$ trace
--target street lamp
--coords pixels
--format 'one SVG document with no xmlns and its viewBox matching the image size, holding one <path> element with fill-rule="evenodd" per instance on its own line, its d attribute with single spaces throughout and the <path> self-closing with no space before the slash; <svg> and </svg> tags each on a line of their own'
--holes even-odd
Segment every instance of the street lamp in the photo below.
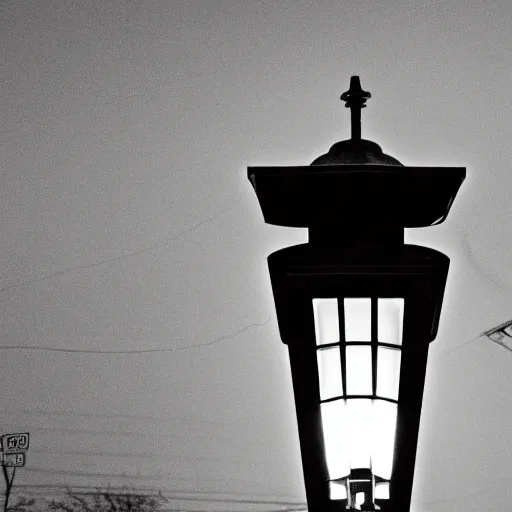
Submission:
<svg viewBox="0 0 512 512">
<path fill-rule="evenodd" d="M 361 88 L 359 77 L 352 76 L 349 90 L 340 97 L 351 110 L 352 138 L 335 144 L 309 166 L 285 167 L 248 167 L 248 176 L 257 195 L 266 224 L 308 228 L 309 243 L 281 249 L 267 257 L 281 339 L 288 345 L 306 492 L 309 512 L 355 510 L 409 511 L 419 425 L 429 343 L 436 337 L 449 264 L 448 256 L 429 248 L 404 244 L 404 228 L 426 227 L 443 222 L 465 177 L 465 168 L 407 167 L 383 152 L 377 144 L 361 138 L 360 113 L 370 95 Z"/>
</svg>

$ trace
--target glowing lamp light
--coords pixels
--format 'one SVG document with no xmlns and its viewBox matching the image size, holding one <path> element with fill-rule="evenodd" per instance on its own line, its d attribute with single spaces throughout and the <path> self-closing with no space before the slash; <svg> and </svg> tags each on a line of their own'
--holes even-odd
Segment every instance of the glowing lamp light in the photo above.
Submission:
<svg viewBox="0 0 512 512">
<path fill-rule="evenodd" d="M 358 77 L 352 77 L 350 89 L 341 96 L 351 110 L 353 138 L 338 143 L 309 166 L 287 167 L 249 167 L 248 175 L 258 197 L 265 221 L 270 224 L 308 228 L 309 243 L 279 250 L 267 257 L 281 338 L 288 347 L 291 367 L 308 510 L 314 512 L 357 510 L 409 511 L 429 343 L 436 337 L 449 263 L 448 257 L 432 249 L 404 244 L 404 228 L 424 227 L 440 223 L 445 219 L 465 175 L 465 168 L 405 167 L 373 142 L 361 139 L 360 112 L 370 94 L 362 90 Z"/>
</svg>

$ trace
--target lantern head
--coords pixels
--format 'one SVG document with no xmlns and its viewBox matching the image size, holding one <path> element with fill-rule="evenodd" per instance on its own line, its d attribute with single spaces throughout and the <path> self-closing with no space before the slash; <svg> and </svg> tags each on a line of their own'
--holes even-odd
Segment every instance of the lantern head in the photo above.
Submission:
<svg viewBox="0 0 512 512">
<path fill-rule="evenodd" d="M 361 89 L 358 77 L 352 77 L 350 89 L 341 96 L 352 112 L 352 139 L 336 143 L 327 154 L 318 158 L 309 166 L 287 167 L 249 167 L 248 175 L 258 197 L 265 221 L 270 224 L 308 228 L 309 243 L 282 249 L 270 255 L 268 261 L 281 339 L 288 346 L 308 507 L 309 512 L 357 510 L 409 511 L 429 342 L 436 336 L 449 264 L 449 257 L 432 249 L 404 244 L 404 229 L 438 224 L 445 219 L 457 192 L 465 177 L 465 168 L 406 167 L 393 157 L 384 154 L 377 144 L 360 138 L 360 111 L 370 94 Z"/>
</svg>

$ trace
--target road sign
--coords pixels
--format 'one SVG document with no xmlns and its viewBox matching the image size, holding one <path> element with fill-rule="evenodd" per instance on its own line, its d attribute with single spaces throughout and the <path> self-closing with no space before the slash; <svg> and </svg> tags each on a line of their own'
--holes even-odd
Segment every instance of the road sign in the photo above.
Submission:
<svg viewBox="0 0 512 512">
<path fill-rule="evenodd" d="M 29 446 L 29 433 L 21 433 L 19 434 L 6 434 L 1 437 L 2 450 L 6 453 L 15 453 L 27 450 Z"/>
<path fill-rule="evenodd" d="M 19 453 L 3 453 L 3 465 L 9 467 L 21 467 L 25 465 L 25 455 L 24 451 Z"/>
</svg>

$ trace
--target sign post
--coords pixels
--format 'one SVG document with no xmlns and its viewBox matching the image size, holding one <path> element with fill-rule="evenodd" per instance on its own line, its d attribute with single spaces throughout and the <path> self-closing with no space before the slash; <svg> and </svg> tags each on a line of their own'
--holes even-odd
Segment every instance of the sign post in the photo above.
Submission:
<svg viewBox="0 0 512 512">
<path fill-rule="evenodd" d="M 9 498 L 16 470 L 17 467 L 22 467 L 25 465 L 26 455 L 29 445 L 29 433 L 20 433 L 18 434 L 10 434 L 2 435 L 0 439 L 0 460 L 6 484 L 4 507 L 4 512 L 7 512 Z M 10 478 L 6 467 L 12 467 L 13 469 L 11 477 Z"/>
</svg>

